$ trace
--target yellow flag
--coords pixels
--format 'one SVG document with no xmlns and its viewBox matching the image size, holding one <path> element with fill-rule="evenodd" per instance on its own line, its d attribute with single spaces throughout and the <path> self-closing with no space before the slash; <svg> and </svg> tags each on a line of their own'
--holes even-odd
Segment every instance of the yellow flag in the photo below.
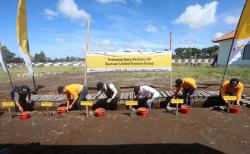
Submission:
<svg viewBox="0 0 250 154">
<path fill-rule="evenodd" d="M 231 64 L 242 56 L 242 52 L 244 52 L 244 49 L 247 44 L 250 44 L 250 0 L 246 0 L 246 2 L 240 18 L 236 32 L 236 34 L 234 40 L 233 47 L 230 55 L 229 64 Z"/>
<path fill-rule="evenodd" d="M 23 58 L 29 71 L 29 75 L 31 75 L 32 77 L 33 73 L 32 64 L 29 51 L 29 46 L 27 32 L 27 23 L 26 6 L 26 0 L 19 0 L 18 3 L 18 8 L 17 19 L 16 28 L 18 44 L 20 48 Z"/>
</svg>

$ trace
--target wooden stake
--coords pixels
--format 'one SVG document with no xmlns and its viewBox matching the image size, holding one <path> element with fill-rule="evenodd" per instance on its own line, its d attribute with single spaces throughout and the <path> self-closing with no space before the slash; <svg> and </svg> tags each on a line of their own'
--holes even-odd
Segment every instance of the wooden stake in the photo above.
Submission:
<svg viewBox="0 0 250 154">
<path fill-rule="evenodd" d="M 231 101 L 228 101 L 227 113 L 229 113 L 230 109 Z"/>
<path fill-rule="evenodd" d="M 172 32 L 170 32 L 170 49 L 172 55 Z M 173 70 L 171 68 L 170 77 L 170 88 L 172 91 L 172 72 Z M 171 59 L 172 59 L 172 58 L 171 57 Z M 172 65 L 171 66 L 172 68 Z"/>
<path fill-rule="evenodd" d="M 37 88 L 35 78 L 33 73 L 32 77 L 34 88 L 35 94 L 37 94 Z"/>
<path fill-rule="evenodd" d="M 132 119 L 132 114 L 133 112 L 131 104 L 129 107 L 130 109 L 130 116 Z"/>
<path fill-rule="evenodd" d="M 88 106 L 86 106 L 86 116 L 88 119 Z"/>
<path fill-rule="evenodd" d="M 178 104 L 176 104 L 176 117 L 178 114 Z"/>
<path fill-rule="evenodd" d="M 47 108 L 46 106 L 46 112 L 47 110 L 48 117 L 50 117 L 49 110 L 48 106 Z"/>
<path fill-rule="evenodd" d="M 86 44 L 85 59 L 85 67 L 84 82 L 85 87 L 87 84 L 87 57 L 89 49 L 89 41 L 90 27 L 90 19 L 91 19 L 89 15 L 88 20 L 88 29 L 86 35 Z"/>
<path fill-rule="evenodd" d="M 12 112 L 10 107 L 8 107 L 8 111 L 10 116 L 10 119 L 13 120 Z"/>
</svg>

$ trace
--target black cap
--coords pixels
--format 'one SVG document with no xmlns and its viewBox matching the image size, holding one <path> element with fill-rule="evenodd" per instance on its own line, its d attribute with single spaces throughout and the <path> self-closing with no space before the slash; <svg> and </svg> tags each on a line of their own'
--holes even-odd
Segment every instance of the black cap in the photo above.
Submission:
<svg viewBox="0 0 250 154">
<path fill-rule="evenodd" d="M 134 89 L 134 94 L 137 95 L 139 94 L 140 86 L 136 86 Z"/>
<path fill-rule="evenodd" d="M 175 82 L 175 87 L 177 87 L 181 86 L 182 82 L 182 80 L 181 79 L 177 79 Z"/>
<path fill-rule="evenodd" d="M 231 87 L 234 87 L 238 85 L 239 81 L 237 78 L 233 78 L 229 81 L 231 82 L 229 83 Z"/>
<path fill-rule="evenodd" d="M 104 83 L 100 82 L 98 82 L 96 86 L 97 90 L 98 91 L 102 90 L 104 85 Z"/>
</svg>

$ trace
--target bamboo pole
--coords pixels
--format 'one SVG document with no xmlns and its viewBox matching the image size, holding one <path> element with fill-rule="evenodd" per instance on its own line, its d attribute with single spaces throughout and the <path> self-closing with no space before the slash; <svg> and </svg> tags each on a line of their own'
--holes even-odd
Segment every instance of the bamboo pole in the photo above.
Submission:
<svg viewBox="0 0 250 154">
<path fill-rule="evenodd" d="M 170 51 L 171 51 L 171 54 L 172 54 L 172 32 L 170 32 Z M 170 88 L 172 90 L 172 71 L 173 71 L 172 68 L 171 68 L 171 72 L 170 72 Z M 173 66 L 171 65 L 171 67 Z M 172 56 L 172 55 L 171 55 Z M 172 59 L 172 58 L 171 58 Z"/>
<path fill-rule="evenodd" d="M 86 35 L 86 44 L 85 59 L 85 67 L 84 82 L 85 87 L 87 84 L 87 57 L 89 50 L 89 42 L 90 28 L 90 21 L 91 19 L 89 15 L 88 20 L 88 29 Z"/>
</svg>

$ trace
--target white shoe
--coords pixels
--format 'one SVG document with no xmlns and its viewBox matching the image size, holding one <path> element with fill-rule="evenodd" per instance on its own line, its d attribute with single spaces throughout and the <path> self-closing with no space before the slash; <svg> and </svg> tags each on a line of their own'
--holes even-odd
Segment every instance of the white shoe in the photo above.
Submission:
<svg viewBox="0 0 250 154">
<path fill-rule="evenodd" d="M 166 111 L 173 111 L 173 109 L 174 108 L 170 107 L 165 108 L 168 110 Z"/>
</svg>

